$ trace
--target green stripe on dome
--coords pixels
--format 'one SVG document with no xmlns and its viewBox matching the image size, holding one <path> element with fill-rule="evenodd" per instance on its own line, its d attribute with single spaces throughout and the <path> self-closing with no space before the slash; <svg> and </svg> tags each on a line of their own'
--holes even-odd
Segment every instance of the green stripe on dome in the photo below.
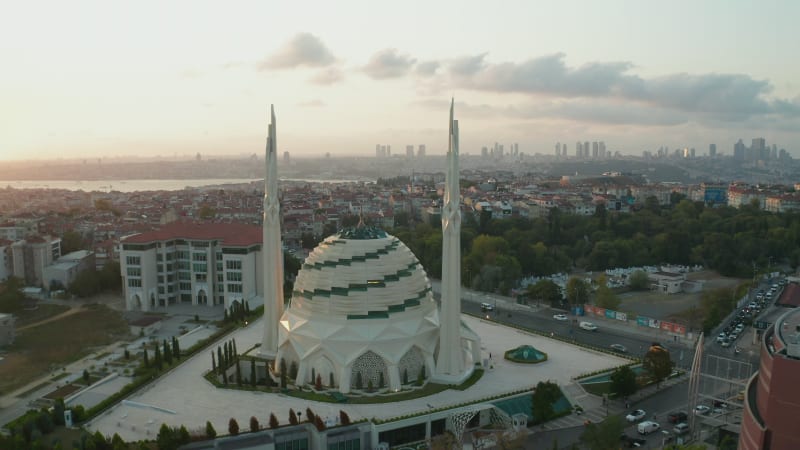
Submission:
<svg viewBox="0 0 800 450">
<path fill-rule="evenodd" d="M 400 243 L 399 239 L 394 239 L 391 243 L 383 248 L 376 250 L 372 252 L 368 252 L 362 255 L 354 255 L 350 258 L 344 258 L 334 261 L 328 260 L 311 264 L 307 263 L 303 263 L 303 269 L 312 269 L 321 270 L 326 267 L 346 266 L 350 266 L 352 262 L 365 262 L 368 260 L 379 259 L 381 255 L 387 255 L 389 252 L 397 249 Z"/>
<path fill-rule="evenodd" d="M 347 320 L 373 319 L 378 318 L 388 318 L 392 313 L 403 312 L 407 308 L 420 305 L 421 304 L 420 300 L 424 299 L 432 289 L 428 287 L 422 291 L 415 297 L 404 300 L 402 304 L 389 305 L 385 311 L 368 311 L 367 315 L 351 314 L 347 316 Z"/>
<path fill-rule="evenodd" d="M 310 300 L 315 296 L 331 297 L 331 294 L 341 296 L 348 296 L 350 292 L 365 292 L 370 288 L 382 288 L 386 287 L 387 282 L 395 282 L 400 281 L 400 278 L 411 276 L 413 274 L 412 270 L 420 264 L 418 261 L 409 264 L 406 268 L 398 270 L 395 274 L 391 274 L 385 275 L 382 279 L 370 280 L 366 283 L 352 283 L 345 287 L 332 286 L 330 290 L 322 289 L 314 289 L 313 291 L 303 290 L 296 290 L 292 293 L 299 295 Z"/>
</svg>

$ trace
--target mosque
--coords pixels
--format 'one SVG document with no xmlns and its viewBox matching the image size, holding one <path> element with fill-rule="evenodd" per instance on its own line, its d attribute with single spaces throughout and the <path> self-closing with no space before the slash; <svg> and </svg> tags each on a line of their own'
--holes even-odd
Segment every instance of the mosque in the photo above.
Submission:
<svg viewBox="0 0 800 450">
<path fill-rule="evenodd" d="M 458 159 L 458 123 L 453 118 L 453 108 L 451 103 L 449 149 L 447 155 L 448 166 L 443 213 L 443 266 L 441 312 L 433 297 L 430 282 L 423 267 L 409 248 L 398 239 L 379 229 L 359 223 L 357 227 L 343 230 L 325 239 L 306 259 L 298 276 L 288 308 L 283 312 L 282 260 L 278 211 L 276 132 L 274 110 L 268 132 L 264 208 L 264 337 L 261 348 L 262 357 L 274 359 L 273 371 L 295 367 L 297 385 L 318 384 L 347 393 L 354 389 L 383 388 L 398 392 L 403 384 L 427 380 L 456 384 L 466 380 L 480 361 L 480 337 L 460 321 L 460 225 Z"/>
</svg>

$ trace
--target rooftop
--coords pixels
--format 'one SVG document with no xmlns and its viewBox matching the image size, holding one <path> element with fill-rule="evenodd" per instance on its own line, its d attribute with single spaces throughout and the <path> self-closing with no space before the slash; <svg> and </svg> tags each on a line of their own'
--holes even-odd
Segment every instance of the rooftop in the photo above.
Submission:
<svg viewBox="0 0 800 450">
<path fill-rule="evenodd" d="M 199 224 L 180 222 L 175 222 L 164 226 L 157 230 L 133 235 L 123 239 L 123 243 L 141 243 L 141 244 L 174 239 L 201 240 L 218 240 L 222 245 L 233 246 L 248 246 L 262 243 L 262 228 L 258 226 L 247 225 L 232 223 L 213 223 Z"/>
</svg>

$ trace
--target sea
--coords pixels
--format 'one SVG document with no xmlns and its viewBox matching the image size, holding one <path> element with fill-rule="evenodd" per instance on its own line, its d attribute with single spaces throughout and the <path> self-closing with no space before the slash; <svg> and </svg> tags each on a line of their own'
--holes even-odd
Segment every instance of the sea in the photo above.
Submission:
<svg viewBox="0 0 800 450">
<path fill-rule="evenodd" d="M 71 180 L 12 180 L 6 181 L 0 180 L 0 188 L 11 187 L 17 189 L 58 189 L 90 192 L 94 191 L 105 192 L 117 191 L 122 192 L 151 191 L 175 191 L 190 188 L 206 187 L 210 186 L 221 187 L 228 185 L 244 185 L 256 182 L 263 183 L 263 179 L 142 179 L 120 180 L 85 180 L 81 181 Z M 281 178 L 281 181 L 289 181 L 315 183 L 346 183 L 359 182 L 364 180 L 328 179 L 315 179 Z"/>
</svg>

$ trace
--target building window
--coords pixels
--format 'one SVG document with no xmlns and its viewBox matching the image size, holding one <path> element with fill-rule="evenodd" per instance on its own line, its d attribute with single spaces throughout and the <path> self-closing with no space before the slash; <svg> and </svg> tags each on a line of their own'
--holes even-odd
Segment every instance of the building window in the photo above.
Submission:
<svg viewBox="0 0 800 450">
<path fill-rule="evenodd" d="M 141 269 L 137 267 L 136 268 L 132 267 L 128 267 L 127 270 L 127 275 L 130 277 L 141 277 Z"/>
<path fill-rule="evenodd" d="M 240 260 L 227 260 L 226 263 L 226 268 L 229 270 L 241 270 L 242 268 L 242 261 Z"/>
<path fill-rule="evenodd" d="M 207 274 L 205 273 L 196 273 L 195 276 L 195 280 L 198 282 L 206 282 L 207 280 Z"/>
<path fill-rule="evenodd" d="M 164 276 L 162 275 L 158 275 L 157 277 L 157 281 L 159 284 L 164 282 Z"/>
<path fill-rule="evenodd" d="M 192 270 L 195 272 L 201 272 L 205 273 L 207 270 L 207 265 L 203 263 L 195 263 L 193 264 L 192 265 Z"/>
<path fill-rule="evenodd" d="M 138 256 L 128 256 L 127 255 L 126 260 L 127 265 L 140 265 L 140 257 Z"/>
<path fill-rule="evenodd" d="M 242 280 L 242 273 L 240 272 L 227 272 L 227 279 L 228 281 L 232 281 L 241 282 Z"/>
<path fill-rule="evenodd" d="M 142 285 L 141 279 L 128 279 L 128 287 L 141 287 Z"/>
<path fill-rule="evenodd" d="M 203 262 L 207 260 L 207 255 L 204 253 L 193 253 L 192 256 L 192 260 L 195 261 L 203 261 Z"/>
<path fill-rule="evenodd" d="M 221 252 L 217 252 L 216 255 L 216 260 L 218 261 L 222 261 L 223 257 L 223 253 Z"/>
<path fill-rule="evenodd" d="M 275 450 L 309 450 L 308 442 L 308 438 L 303 438 L 290 440 L 283 442 L 279 442 L 275 444 Z"/>
<path fill-rule="evenodd" d="M 157 253 L 156 256 L 156 261 L 160 261 L 159 262 L 163 260 L 163 255 L 159 253 Z"/>
<path fill-rule="evenodd" d="M 191 280 L 191 275 L 190 273 L 185 271 L 180 271 L 182 272 L 178 272 L 178 279 L 181 280 Z"/>
<path fill-rule="evenodd" d="M 231 293 L 242 293 L 243 289 L 241 284 L 237 284 L 229 283 L 227 286 L 227 291 Z"/>
<path fill-rule="evenodd" d="M 191 291 L 191 283 L 184 282 L 180 282 L 179 285 L 179 289 L 182 291 Z"/>
<path fill-rule="evenodd" d="M 348 439 L 337 442 L 329 442 L 328 446 L 328 450 L 360 450 L 361 448 L 360 442 L 360 438 L 356 438 L 352 439 Z"/>
<path fill-rule="evenodd" d="M 160 294 L 164 294 L 165 292 L 164 288 L 163 286 L 159 286 L 158 289 L 158 293 Z"/>
</svg>

